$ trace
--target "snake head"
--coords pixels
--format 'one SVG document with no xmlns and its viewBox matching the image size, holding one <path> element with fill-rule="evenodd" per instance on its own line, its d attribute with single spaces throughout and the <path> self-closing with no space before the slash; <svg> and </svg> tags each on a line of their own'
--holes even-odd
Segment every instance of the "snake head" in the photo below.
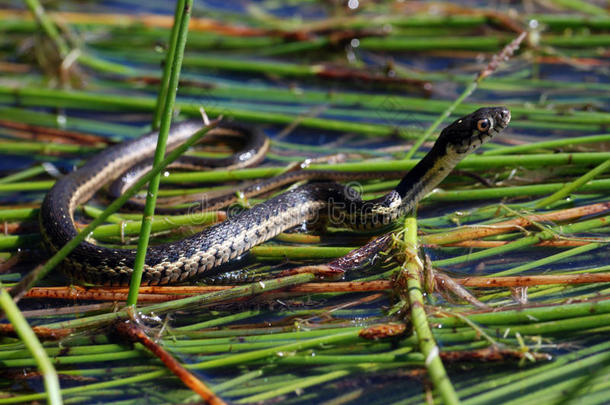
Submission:
<svg viewBox="0 0 610 405">
<path fill-rule="evenodd" d="M 445 148 L 446 153 L 451 154 L 455 153 L 459 156 L 473 151 L 497 134 L 498 134 L 508 126 L 511 116 L 510 111 L 504 107 L 487 107 L 478 109 L 478 110 L 457 120 L 445 128 L 439 136 L 438 146 Z"/>
</svg>

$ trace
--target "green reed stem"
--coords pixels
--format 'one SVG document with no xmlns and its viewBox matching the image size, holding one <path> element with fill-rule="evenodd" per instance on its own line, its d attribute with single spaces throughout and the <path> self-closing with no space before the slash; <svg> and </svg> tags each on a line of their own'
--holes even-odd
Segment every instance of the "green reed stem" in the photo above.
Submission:
<svg viewBox="0 0 610 405">
<path fill-rule="evenodd" d="M 595 16 L 606 16 L 608 15 L 607 11 L 603 8 L 595 5 L 590 2 L 585 1 L 581 0 L 550 0 L 550 2 L 555 4 L 561 7 L 581 13 L 589 14 Z"/>
<path fill-rule="evenodd" d="M 78 356 L 85 355 L 95 355 L 104 354 L 113 355 L 122 352 L 127 352 L 131 349 L 122 345 L 116 344 L 76 345 L 70 343 L 66 346 L 70 348 L 70 355 Z M 16 350 L 0 350 L 0 360 L 15 359 L 23 359 L 27 358 L 28 352 L 27 350 Z M 47 355 L 54 358 L 62 354 L 62 347 L 48 347 L 48 342 L 44 348 Z M 112 357 L 108 357 L 108 360 L 112 360 Z"/>
<path fill-rule="evenodd" d="M 269 102 L 300 103 L 308 105 L 317 105 L 321 103 L 328 103 L 333 107 L 350 107 L 357 106 L 364 111 L 381 112 L 394 112 L 395 117 L 411 117 L 414 112 L 433 114 L 440 114 L 451 105 L 454 101 L 442 100 L 433 100 L 421 97 L 409 97 L 401 95 L 371 94 L 364 96 L 360 93 L 338 91 L 329 96 L 328 92 L 312 89 L 308 89 L 302 93 L 297 94 L 289 89 L 285 89 L 278 87 L 263 87 L 234 82 L 223 82 L 217 86 L 204 92 L 200 89 L 190 88 L 184 89 L 190 94 L 197 96 L 228 98 L 239 94 L 240 99 L 258 102 L 262 100 Z M 555 110 L 541 107 L 525 107 L 521 104 L 509 103 L 512 114 L 515 119 L 512 125 L 526 121 L 528 125 L 532 122 L 552 122 L 592 124 L 601 119 L 607 121 L 609 114 L 602 112 L 594 112 L 574 111 L 567 115 L 560 115 L 561 107 L 557 106 Z M 456 114 L 463 115 L 486 105 L 479 103 L 463 103 L 455 109 Z M 480 88 L 499 78 L 491 77 L 478 83 Z M 473 81 L 472 75 L 465 75 L 461 81 L 465 86 Z M 547 84 L 554 88 L 559 82 L 552 81 Z M 521 78 L 519 89 L 526 85 Z M 453 81 L 455 77 L 451 76 L 443 79 Z M 413 114 L 414 118 L 419 120 L 423 117 Z"/>
<path fill-rule="evenodd" d="M 237 314 L 233 314 L 222 317 L 216 317 L 213 319 L 207 321 L 196 323 L 191 323 L 191 324 L 175 328 L 174 327 L 174 331 L 179 331 L 181 332 L 197 330 L 214 327 L 215 326 L 222 325 L 259 315 L 263 312 L 259 310 L 252 310 L 248 311 L 244 311 Z"/>
<path fill-rule="evenodd" d="M 237 377 L 228 380 L 222 383 L 212 386 L 213 391 L 217 393 L 221 393 L 236 386 L 242 385 L 247 382 L 262 376 L 264 375 L 264 369 L 258 369 L 260 370 L 255 370 L 247 373 L 243 373 Z"/>
<path fill-rule="evenodd" d="M 417 336 L 420 349 L 425 358 L 425 364 L 434 386 L 438 391 L 445 404 L 459 404 L 460 401 L 451 382 L 446 372 L 440 356 L 440 350 L 436 343 L 428 322 L 427 315 L 425 310 L 420 277 L 420 269 L 417 263 L 412 259 L 404 263 L 402 269 L 408 290 L 408 295 L 411 314 L 411 319 Z M 408 250 L 411 252 L 417 252 L 417 222 L 415 217 L 410 216 L 405 219 L 404 232 L 405 230 L 404 240 Z"/>
<path fill-rule="evenodd" d="M 497 329 L 485 328 L 480 329 L 490 336 L 496 335 L 508 338 L 516 336 L 517 334 L 538 336 L 541 335 L 551 335 L 576 331 L 583 333 L 587 330 L 610 326 L 610 315 L 605 314 L 599 315 L 587 315 L 577 318 L 563 319 L 555 321 L 539 322 L 529 325 L 518 325 L 502 326 Z M 436 334 L 438 341 L 445 341 L 445 336 L 450 336 L 454 332 L 441 332 Z M 477 338 L 476 331 L 473 331 L 472 338 Z"/>
<path fill-rule="evenodd" d="M 29 88 L 21 87 L 17 89 L 9 86 L 0 86 L 0 95 L 7 94 L 12 101 L 26 105 L 85 108 L 97 110 L 119 109 L 123 110 L 127 108 L 133 110 L 154 111 L 155 100 L 146 96 L 128 96 L 124 95 L 118 96 L 99 93 L 90 93 L 73 90 L 69 92 L 38 88 Z M 342 131 L 381 136 L 394 135 L 397 131 L 394 126 L 310 117 L 303 117 L 300 121 L 301 126 L 311 128 Z M 293 123 L 295 118 L 293 115 L 271 112 L 262 114 L 258 111 L 233 108 L 229 109 L 220 106 L 208 105 L 205 112 L 211 117 L 224 116 L 250 122 L 289 124 Z M 179 101 L 175 103 L 182 113 L 195 116 L 200 114 L 200 106 L 188 101 Z M 41 93 L 46 93 L 49 97 L 41 97 Z M 26 93 L 34 96 L 29 99 Z"/>
<path fill-rule="evenodd" d="M 60 34 L 52 20 L 47 15 L 43 7 L 38 0 L 25 0 L 26 4 L 40 25 L 43 30 L 55 45 L 61 58 L 64 59 L 70 51 L 69 47 L 62 36 Z"/>
<path fill-rule="evenodd" d="M 284 327 L 272 334 L 265 332 L 271 328 L 266 327 L 261 330 L 257 328 L 243 329 L 240 331 L 226 329 L 221 337 L 207 334 L 215 331 L 202 331 L 195 334 L 189 333 L 179 330 L 179 336 L 184 335 L 185 339 L 164 342 L 169 347 L 183 348 L 188 347 L 201 347 L 207 343 L 224 344 L 224 351 L 232 351 L 231 345 L 236 344 L 234 337 L 241 336 L 240 343 L 249 343 L 247 344 L 266 342 L 269 344 L 275 344 L 280 341 L 285 341 L 290 342 L 296 339 L 310 339 L 349 331 L 357 333 L 361 330 L 361 327 L 355 326 L 347 326 L 339 327 L 333 324 L 313 330 L 304 330 L 295 325 L 291 326 L 287 332 Z M 311 314 L 303 313 L 281 312 L 276 315 L 283 316 L 289 316 L 298 315 L 311 316 Z M 197 337 L 201 334 L 205 335 L 202 339 Z"/>
<path fill-rule="evenodd" d="M 474 314 L 467 315 L 468 319 L 473 322 L 489 326 L 514 325 L 523 324 L 527 325 L 566 319 L 579 319 L 592 314 L 610 314 L 610 300 L 597 301 L 599 302 L 582 302 L 569 304 L 555 305 L 548 305 L 540 307 L 524 308 Z M 431 322 L 449 328 L 458 327 L 467 325 L 465 321 L 458 317 L 450 317 L 451 313 L 446 311 L 438 311 L 429 315 L 432 317 Z M 439 332 L 447 329 L 434 329 Z"/>
<path fill-rule="evenodd" d="M 260 245 L 254 247 L 250 250 L 252 254 L 261 257 L 286 258 L 289 257 L 292 259 L 323 258 L 334 258 L 342 256 L 350 252 L 356 248 L 354 247 L 339 247 L 317 246 L 308 246 L 304 247 L 292 246 L 286 246 Z"/>
<path fill-rule="evenodd" d="M 0 141 L 0 151 L 7 153 L 7 152 L 14 153 L 26 153 L 31 155 L 34 152 L 40 152 L 48 155 L 52 154 L 65 153 L 77 154 L 84 153 L 89 153 L 95 151 L 99 151 L 100 147 L 63 144 L 53 144 L 37 142 L 17 141 Z"/>
<path fill-rule="evenodd" d="M 433 114 L 440 114 L 454 102 L 446 100 L 432 100 L 427 98 L 409 97 L 401 95 L 371 94 L 364 96 L 360 93 L 336 91 L 331 95 L 324 91 L 309 89 L 302 93 L 297 94 L 289 89 L 248 85 L 234 82 L 220 84 L 212 89 L 203 92 L 190 88 L 184 89 L 191 94 L 198 96 L 204 95 L 208 97 L 229 98 L 239 94 L 240 99 L 252 100 L 256 102 L 263 100 L 267 102 L 275 102 L 311 104 L 329 103 L 333 106 L 351 107 L 356 106 L 375 112 L 382 111 L 400 113 L 398 117 L 410 117 L 413 112 Z M 514 120 L 513 125 L 526 120 L 528 125 L 532 122 L 553 122 L 591 124 L 608 121 L 608 114 L 603 112 L 592 112 L 574 111 L 567 115 L 561 115 L 559 107 L 554 110 L 541 107 L 525 107 L 519 104 L 511 103 L 507 105 L 511 110 Z M 456 114 L 462 115 L 467 114 L 486 105 L 479 103 L 463 103 L 455 109 Z M 480 88 L 498 78 L 490 78 L 479 83 Z M 472 82 L 472 75 L 464 77 L 462 82 L 466 85 Z M 556 86 L 559 82 L 553 82 L 548 83 Z M 453 81 L 453 76 L 444 79 Z M 525 84 L 520 83 L 519 90 Z M 421 119 L 416 114 L 414 118 Z"/>
<path fill-rule="evenodd" d="M 151 222 L 151 232 L 160 232 L 177 228 L 183 226 L 188 226 L 208 224 L 213 223 L 218 221 L 218 215 L 214 212 L 204 212 L 194 214 L 170 216 L 155 216 Z M 93 232 L 92 236 L 97 239 L 101 238 L 120 237 L 131 235 L 139 235 L 142 228 L 141 218 L 138 222 L 124 220 L 118 223 L 114 224 L 101 225 Z"/>
<path fill-rule="evenodd" d="M 592 29 L 606 29 L 610 28 L 610 17 L 605 13 L 595 13 L 595 15 L 581 15 L 574 13 L 570 14 L 534 14 L 527 18 L 535 19 L 552 29 L 564 31 L 567 28 L 572 28 L 589 27 Z"/>
<path fill-rule="evenodd" d="M 608 352 L 603 353 L 582 358 L 577 358 L 566 364 L 560 366 L 556 364 L 551 367 L 551 365 L 536 368 L 537 373 L 534 374 L 526 372 L 529 376 L 514 382 L 495 389 L 491 389 L 475 397 L 468 399 L 465 403 L 470 405 L 474 405 L 494 403 L 505 403 L 509 399 L 515 399 L 515 393 L 528 392 L 532 387 L 545 385 L 555 381 L 559 378 L 570 378 L 570 376 L 581 375 L 591 369 L 595 368 L 607 358 Z"/>
<path fill-rule="evenodd" d="M 555 254 L 542 259 L 535 260 L 513 268 L 508 270 L 497 272 L 493 274 L 494 277 L 505 276 L 517 274 L 545 265 L 558 261 L 583 253 L 593 250 L 605 245 L 605 243 L 589 243 L 589 244 L 580 246 Z"/>
<path fill-rule="evenodd" d="M 141 222 L 142 216 L 141 214 L 127 213 L 117 213 L 113 214 L 106 218 L 106 222 L 109 222 L 113 224 L 123 224 L 127 221 L 137 221 Z M 84 205 L 82 208 L 84 213 L 90 217 L 95 218 L 101 214 L 103 210 L 93 206 L 89 205 Z M 118 229 L 116 235 L 120 236 L 121 232 Z M 94 235 L 98 231 L 99 230 L 94 231 Z M 99 228 L 107 225 L 101 225 Z M 154 218 L 158 219 L 159 217 Z"/>
<path fill-rule="evenodd" d="M 584 185 L 597 176 L 603 173 L 610 168 L 610 159 L 600 164 L 576 180 L 563 186 L 562 188 L 546 198 L 540 200 L 535 204 L 534 208 L 538 209 L 543 208 L 557 201 L 566 197 L 571 193 Z"/>
<path fill-rule="evenodd" d="M 384 10 L 372 20 L 368 15 L 364 16 L 355 15 L 347 19 L 341 18 L 333 22 L 333 28 L 337 30 L 356 28 L 378 27 L 384 25 L 392 26 L 400 29 L 411 28 L 422 29 L 437 29 L 450 28 L 449 34 L 454 33 L 458 29 L 464 29 L 480 27 L 496 20 L 494 16 L 479 14 L 446 14 L 441 15 L 429 14 L 395 15 Z M 599 11 L 590 15 L 583 15 L 574 13 L 554 14 L 529 14 L 520 16 L 524 22 L 534 18 L 552 29 L 578 28 L 601 29 L 610 28 L 610 19 L 606 13 Z M 137 19 L 127 20 L 117 19 L 93 20 L 89 21 L 65 16 L 65 22 L 78 28 L 97 27 L 112 28 L 113 32 L 123 30 L 132 38 L 146 35 L 150 33 L 152 28 L 143 26 Z M 310 28 L 310 20 L 296 21 L 291 20 L 271 21 L 253 20 L 243 15 L 239 15 L 239 23 L 246 23 L 254 25 L 269 24 L 292 33 L 301 29 L 305 31 Z M 251 40 L 263 42 L 267 46 L 276 42 L 270 42 L 272 38 L 243 38 L 239 37 L 233 38 L 213 33 L 213 44 L 217 42 L 222 38 L 221 45 L 226 40 L 240 41 L 244 40 L 246 45 L 251 45 Z M 15 22 L 11 17 L 0 15 L 0 20 L 7 29 L 11 27 L 9 23 L 13 22 L 23 29 L 32 30 L 36 26 L 26 19 Z M 163 27 L 155 27 L 153 34 L 159 31 L 159 37 L 167 35 L 167 29 Z M 207 35 L 196 31 L 193 35 L 194 39 L 199 35 Z"/>
<path fill-rule="evenodd" d="M 598 356 L 598 362 L 595 368 L 591 370 L 586 365 L 580 376 L 568 375 L 563 375 L 563 380 L 513 399 L 503 403 L 507 405 L 515 405 L 529 403 L 535 403 L 534 401 L 549 401 L 554 404 L 579 403 L 594 403 L 592 402 L 582 401 L 583 394 L 587 393 L 591 394 L 600 393 L 607 395 L 610 388 L 610 382 L 605 378 L 610 366 L 610 353 L 606 352 L 604 356 Z"/>
<path fill-rule="evenodd" d="M 127 350 L 123 349 L 112 352 L 91 354 L 61 356 L 61 359 L 56 356 L 52 357 L 52 362 L 58 365 L 80 364 L 107 361 L 117 361 L 135 359 L 141 357 L 141 353 L 137 350 Z M 29 367 L 35 364 L 29 356 L 25 358 L 13 358 L 1 360 L 0 363 L 4 367 L 8 368 Z"/>
<path fill-rule="evenodd" d="M 561 183 L 550 183 L 552 184 L 529 185 L 523 186 L 501 187 L 489 189 L 477 190 L 464 190 L 442 191 L 433 193 L 426 197 L 428 201 L 466 201 L 484 199 L 491 199 L 517 197 L 529 197 L 537 195 L 545 195 L 561 189 L 565 185 Z M 610 186 L 610 179 L 594 180 L 580 187 L 581 192 L 606 192 Z"/>
<path fill-rule="evenodd" d="M 153 111 L 155 106 L 155 100 L 150 97 L 107 94 L 81 91 L 38 88 L 23 86 L 0 86 L 0 96 L 4 95 L 7 101 L 23 105 L 86 108 L 95 110 L 122 109 Z M 561 115 L 556 111 L 509 105 L 516 125 L 520 117 L 553 124 L 562 123 L 584 123 L 600 126 L 610 122 L 610 114 L 576 111 L 568 115 Z M 326 119 L 311 117 L 304 117 L 299 124 L 305 127 L 332 130 L 351 131 L 364 134 L 377 135 L 392 135 L 397 133 L 395 126 Z M 227 92 L 232 96 L 239 94 L 241 98 L 253 96 L 260 103 L 260 98 L 284 100 L 288 102 L 328 102 L 328 92 L 308 91 L 298 97 L 288 90 L 271 88 L 257 89 L 256 94 L 248 95 L 254 90 L 241 87 L 237 90 L 233 89 Z M 245 121 L 266 122 L 289 124 L 294 121 L 294 115 L 271 112 L 261 115 L 260 112 L 237 108 L 207 106 L 206 111 L 211 117 L 221 114 Z M 441 112 L 452 103 L 442 100 L 430 100 L 412 97 L 392 96 L 389 110 Z M 333 93 L 332 103 L 340 102 L 346 105 L 364 104 L 374 109 L 386 108 L 388 95 L 371 95 L 364 98 L 359 94 L 341 93 L 337 94 Z M 181 111 L 190 115 L 197 115 L 199 107 L 188 101 L 177 101 Z M 457 114 L 465 114 L 484 105 L 474 104 L 463 104 L 456 109 Z M 467 84 L 473 80 L 470 76 Z"/>
<path fill-rule="evenodd" d="M 222 57 L 189 53 L 185 60 L 185 66 L 202 69 L 231 71 L 256 74 L 273 74 L 284 77 L 324 77 L 328 70 L 324 65 L 283 62 L 272 60 L 251 59 L 242 57 Z M 439 49 L 448 49 L 455 48 L 456 44 L 464 44 L 471 39 L 492 52 L 509 42 L 510 38 L 470 38 L 464 37 L 447 39 L 443 38 L 420 38 L 398 37 L 394 40 L 388 37 L 368 38 L 361 39 L 361 46 L 368 43 L 372 47 L 401 47 L 413 49 L 417 47 L 430 47 L 435 42 L 439 45 Z M 491 90 L 516 91 L 524 86 L 535 88 L 567 88 L 603 91 L 608 89 L 608 85 L 604 83 L 598 83 L 592 84 L 579 82 L 575 83 L 536 79 L 503 77 L 483 82 L 480 87 Z M 610 36 L 602 34 L 590 35 L 552 36 L 542 37 L 541 44 L 568 47 L 575 46 L 588 47 L 607 46 L 610 42 Z M 399 73 L 398 77 L 422 81 L 450 81 L 456 83 L 466 84 L 472 81 L 472 75 L 437 72 L 421 72 L 409 71 L 396 66 L 395 70 Z M 160 61 L 160 56 L 149 51 L 138 51 L 130 50 L 125 52 L 114 51 L 111 55 L 115 57 L 121 57 L 140 62 L 156 64 Z"/>
<path fill-rule="evenodd" d="M 482 393 L 483 397 L 476 396 L 464 402 L 470 404 L 471 399 L 474 403 L 495 403 L 494 398 L 501 398 L 503 395 L 518 392 L 522 392 L 531 384 L 538 384 L 548 377 L 550 379 L 556 378 L 556 376 L 550 376 L 549 373 L 555 373 L 559 370 L 583 358 L 597 358 L 610 348 L 610 343 L 605 342 L 557 357 L 553 362 L 521 371 L 518 373 L 510 373 L 479 384 L 468 386 L 459 391 L 463 397 L 475 394 Z M 566 373 L 565 369 L 559 373 Z"/>
<path fill-rule="evenodd" d="M 161 82 L 153 115 L 152 128 L 154 130 L 158 130 L 161 126 L 162 120 L 167 103 L 168 96 L 168 92 L 170 88 L 170 80 L 174 65 L 173 63 L 176 59 L 176 49 L 180 41 L 179 38 L 180 29 L 183 27 L 182 20 L 184 16 L 184 12 L 185 0 L 178 0 L 176 3 L 174 15 L 174 20 L 170 34 L 169 47 L 165 57 L 165 62 L 163 68 L 163 72 Z"/>
<path fill-rule="evenodd" d="M 300 365 L 323 365 L 327 364 L 331 365 L 340 363 L 349 364 L 374 363 L 385 363 L 410 362 L 418 366 L 424 366 L 425 358 L 422 353 L 414 352 L 414 347 L 402 347 L 399 349 L 391 351 L 378 352 L 370 354 L 331 354 L 327 355 L 323 354 L 316 354 L 316 356 L 301 355 L 283 359 L 278 362 L 283 364 Z"/>
<path fill-rule="evenodd" d="M 371 37 L 360 39 L 360 47 L 363 49 L 381 51 L 418 51 L 434 49 L 460 49 L 492 51 L 496 51 L 505 43 L 510 39 L 503 40 L 498 37 L 462 37 L 428 37 L 418 38 L 399 36 L 391 37 Z"/>
<path fill-rule="evenodd" d="M 37 208 L 15 208 L 13 209 L 4 209 L 0 210 L 0 221 L 24 220 L 33 219 L 37 219 L 39 211 Z"/>
<path fill-rule="evenodd" d="M 110 136 L 111 139 L 118 140 L 139 136 L 143 133 L 143 129 L 129 125 L 115 123 L 84 118 L 59 115 L 39 111 L 25 110 L 21 108 L 8 107 L 4 107 L 0 109 L 0 117 L 5 120 L 42 126 L 47 126 L 52 128 L 67 129 L 89 133 L 103 133 Z"/>
<path fill-rule="evenodd" d="M 28 7 L 33 14 L 43 30 L 55 44 L 62 62 L 70 54 L 71 50 L 67 43 L 56 28 L 55 25 L 47 15 L 38 0 L 25 0 Z M 134 74 L 133 70 L 127 66 L 100 59 L 77 49 L 76 59 L 87 66 L 106 72 L 125 75 Z"/>
<path fill-rule="evenodd" d="M 354 371 L 347 367 L 346 369 L 334 371 L 319 375 L 309 377 L 301 378 L 294 382 L 288 384 L 284 383 L 278 384 L 280 386 L 278 387 L 262 393 L 239 399 L 234 402 L 239 404 L 246 403 L 258 403 L 267 399 L 274 398 L 292 392 L 338 379 L 349 375 Z M 372 368 L 372 365 L 364 365 L 353 367 L 354 368 Z"/>
<path fill-rule="evenodd" d="M 40 234 L 24 234 L 20 235 L 0 235 L 0 250 L 15 250 L 21 247 L 36 247 L 41 240 Z"/>
<path fill-rule="evenodd" d="M 65 389 L 61 390 L 61 394 L 65 396 L 76 394 L 81 394 L 90 391 L 104 388 L 119 387 L 131 384 L 157 379 L 169 373 L 166 369 L 162 370 L 139 374 L 134 376 L 122 378 L 117 378 L 107 381 L 85 385 Z M 46 393 L 41 393 L 37 394 L 29 394 L 5 398 L 0 398 L 0 404 L 8 404 L 24 402 L 29 402 L 46 398 Z"/>
<path fill-rule="evenodd" d="M 153 167 L 157 166 L 163 161 L 173 113 L 183 56 L 188 34 L 188 27 L 192 8 L 193 0 L 179 0 L 175 10 L 174 24 L 180 24 L 176 35 L 172 35 L 172 39 L 176 42 L 170 46 L 170 51 L 173 47 L 172 58 L 166 61 L 172 65 L 171 69 L 165 69 L 164 73 L 169 79 L 164 78 L 162 83 L 169 82 L 168 87 L 162 86 L 159 92 L 158 101 L 164 101 L 164 105 L 156 110 L 162 110 L 157 146 L 155 153 Z M 130 283 L 127 305 L 135 307 L 142 277 L 145 260 L 152 224 L 161 175 L 159 170 L 150 180 L 142 221 L 137 251 Z M 153 125 L 158 124 L 153 121 Z"/>
<path fill-rule="evenodd" d="M 0 283 L 0 307 L 14 328 L 21 341 L 30 352 L 42 374 L 45 388 L 45 392 L 43 398 L 47 398 L 49 404 L 56 405 L 62 404 L 59 380 L 56 371 L 48 357 L 40 342 L 8 292 Z"/>
<path fill-rule="evenodd" d="M 534 151 L 536 152 L 540 150 L 559 148 L 570 148 L 587 143 L 598 143 L 610 141 L 610 134 L 601 134 L 597 135 L 557 139 L 546 141 L 535 142 L 526 144 L 498 148 L 493 150 L 489 150 L 485 152 L 485 156 L 512 154 Z"/>
<path fill-rule="evenodd" d="M 593 152 L 591 153 L 566 153 L 499 156 L 479 156 L 471 155 L 462 160 L 456 167 L 460 169 L 483 170 L 495 168 L 522 166 L 527 167 L 537 167 L 567 165 L 588 165 L 602 162 L 610 158 L 610 153 L 604 152 Z M 250 179 L 260 177 L 269 177 L 281 174 L 285 167 L 269 167 L 245 169 L 238 171 L 220 170 L 212 172 L 202 172 L 172 173 L 168 176 L 163 178 L 163 183 L 202 182 L 219 182 Z M 351 162 L 332 164 L 332 170 L 341 171 L 408 171 L 418 163 L 417 159 L 388 161 L 384 160 L 367 160 L 359 162 Z M 331 167 L 325 164 L 312 164 L 304 170 L 325 170 Z M 490 190 L 470 190 L 474 192 L 490 192 Z"/>
<path fill-rule="evenodd" d="M 0 184 L 10 183 L 30 178 L 36 176 L 40 174 L 45 173 L 45 169 L 42 165 L 38 165 L 32 167 L 10 175 L 4 177 L 0 179 Z"/>
<path fill-rule="evenodd" d="M 229 367 L 269 357 L 275 357 L 282 353 L 288 353 L 331 344 L 349 344 L 360 340 L 359 331 L 355 331 L 341 332 L 320 337 L 299 341 L 298 337 L 296 342 L 264 349 L 247 352 L 189 365 L 188 368 L 194 370 L 201 370 L 222 367 Z"/>
</svg>

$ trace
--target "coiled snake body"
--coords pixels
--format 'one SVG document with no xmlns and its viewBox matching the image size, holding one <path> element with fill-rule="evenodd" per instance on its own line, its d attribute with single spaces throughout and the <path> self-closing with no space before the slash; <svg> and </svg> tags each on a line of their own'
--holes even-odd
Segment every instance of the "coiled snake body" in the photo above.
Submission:
<svg viewBox="0 0 610 405">
<path fill-rule="evenodd" d="M 417 202 L 441 182 L 460 160 L 506 127 L 510 120 L 510 112 L 504 106 L 480 109 L 452 123 L 442 131 L 432 149 L 417 165 L 404 176 L 396 188 L 384 196 L 373 200 L 363 201 L 353 189 L 335 182 L 317 182 L 304 185 L 272 198 L 240 214 L 181 241 L 153 246 L 147 251 L 143 280 L 145 284 L 165 284 L 182 281 L 208 271 L 241 255 L 252 247 L 270 239 L 282 232 L 305 222 L 330 217 L 334 225 L 357 229 L 372 229 L 384 227 L 414 208 Z M 74 218 L 74 208 L 87 200 L 106 183 L 117 177 L 129 167 L 152 156 L 156 143 L 157 133 L 152 134 L 111 147 L 90 160 L 82 167 L 59 180 L 45 197 L 41 209 L 41 229 L 46 242 L 53 251 L 59 249 L 77 234 Z M 110 248 L 83 241 L 68 257 L 62 267 L 75 278 L 97 284 L 115 285 L 129 283 L 136 250 Z M 267 146 L 260 136 L 247 128 L 229 125 L 212 130 L 211 134 L 223 132 L 249 135 L 251 145 L 230 163 L 237 168 L 250 158 L 260 160 Z M 202 125 L 192 121 L 172 126 L 168 143 L 170 149 L 180 144 Z"/>
</svg>

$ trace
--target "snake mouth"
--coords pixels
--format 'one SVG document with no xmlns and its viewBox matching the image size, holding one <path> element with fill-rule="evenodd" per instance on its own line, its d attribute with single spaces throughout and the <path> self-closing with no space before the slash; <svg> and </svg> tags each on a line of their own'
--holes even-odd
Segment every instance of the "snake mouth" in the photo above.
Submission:
<svg viewBox="0 0 610 405">
<path fill-rule="evenodd" d="M 493 122 L 492 127 L 486 132 L 473 137 L 474 138 L 478 138 L 480 142 L 477 147 L 481 144 L 489 140 L 495 136 L 499 134 L 507 127 L 510 122 L 511 118 L 511 113 L 507 108 L 503 107 L 496 107 L 490 117 Z"/>
<path fill-rule="evenodd" d="M 494 121 L 493 132 L 496 134 L 500 132 L 506 128 L 510 122 L 511 118 L 511 113 L 507 108 L 503 107 L 497 107 L 493 117 Z"/>
</svg>

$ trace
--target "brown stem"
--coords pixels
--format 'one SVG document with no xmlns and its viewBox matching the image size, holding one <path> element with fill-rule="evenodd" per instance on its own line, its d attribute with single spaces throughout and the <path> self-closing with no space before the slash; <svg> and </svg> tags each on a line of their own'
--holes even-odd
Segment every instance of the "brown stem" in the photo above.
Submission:
<svg viewBox="0 0 610 405">
<path fill-rule="evenodd" d="M 471 240 L 469 241 L 465 241 L 447 244 L 443 246 L 454 247 L 479 248 L 488 248 L 502 246 L 513 241 L 497 241 L 475 240 Z M 556 247 L 574 247 L 586 245 L 592 242 L 589 240 L 547 240 L 539 243 L 533 246 Z M 432 247 L 434 245 L 423 245 L 428 247 Z"/>
<path fill-rule="evenodd" d="M 610 282 L 610 273 L 601 273 L 595 274 L 583 273 L 583 274 L 494 277 L 477 277 L 451 278 L 456 283 L 465 287 L 517 287 L 556 284 L 580 284 Z M 126 299 L 128 291 L 127 287 L 87 287 L 72 286 L 68 287 L 34 287 L 27 293 L 26 298 L 47 298 L 77 300 L 122 301 Z M 392 289 L 392 282 L 387 280 L 360 282 L 355 281 L 347 282 L 330 282 L 308 283 L 284 289 L 283 293 L 299 294 L 314 293 L 359 292 L 383 291 Z M 149 302 L 159 302 L 182 298 L 186 295 L 201 294 L 229 289 L 235 286 L 152 286 L 140 288 L 142 301 Z M 434 278 L 440 278 L 436 274 Z"/>
<path fill-rule="evenodd" d="M 517 287 L 543 285 L 556 284 L 578 284 L 595 283 L 610 282 L 610 273 L 600 273 L 596 274 L 584 273 L 582 274 L 528 276 L 487 277 L 468 277 L 454 280 L 463 286 L 474 287 Z"/>
<path fill-rule="evenodd" d="M 484 225 L 468 227 L 463 227 L 450 232 L 435 234 L 425 235 L 421 237 L 422 243 L 443 245 L 462 241 L 466 240 L 479 239 L 490 236 L 516 231 L 531 225 L 535 222 L 563 221 L 576 218 L 593 215 L 606 211 L 610 209 L 610 203 L 606 202 L 562 210 L 543 214 L 529 215 L 489 225 Z"/>
<path fill-rule="evenodd" d="M 79 132 L 30 124 L 5 120 L 0 120 L 0 126 L 22 131 L 23 134 L 22 139 L 26 139 L 39 140 L 62 143 L 75 143 L 81 145 L 94 145 L 105 144 L 108 140 L 103 137 Z"/>
<path fill-rule="evenodd" d="M 115 326 L 117 331 L 122 335 L 126 337 L 133 342 L 139 342 L 147 348 L 164 363 L 170 371 L 183 381 L 184 384 L 199 395 L 207 403 L 214 405 L 227 405 L 224 401 L 213 393 L 205 384 L 194 375 L 187 370 L 174 358 L 160 346 L 146 335 L 142 329 L 130 321 L 120 321 Z"/>
<path fill-rule="evenodd" d="M 31 328 L 40 340 L 53 341 L 59 340 L 64 338 L 73 333 L 73 329 L 51 329 L 35 326 Z M 14 329 L 12 324 L 0 324 L 0 336 L 5 336 L 18 337 Z"/>
</svg>

